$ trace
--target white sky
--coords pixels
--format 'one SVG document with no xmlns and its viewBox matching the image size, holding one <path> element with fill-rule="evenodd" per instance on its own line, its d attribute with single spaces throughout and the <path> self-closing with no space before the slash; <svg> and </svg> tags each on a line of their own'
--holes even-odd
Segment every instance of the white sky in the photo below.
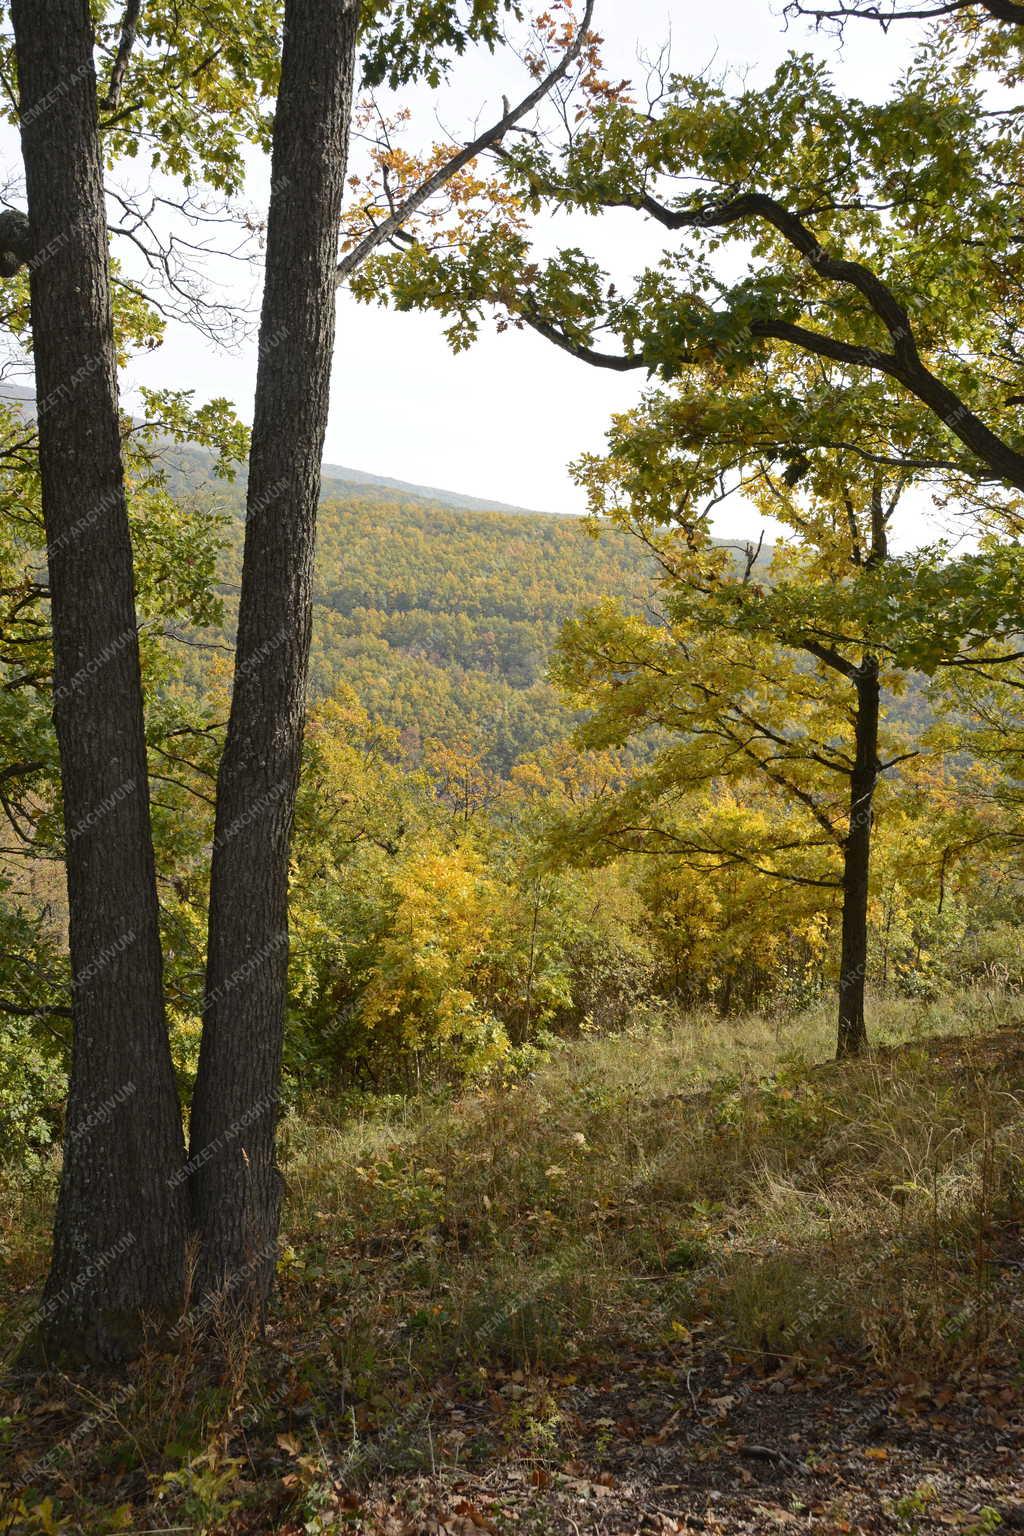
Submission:
<svg viewBox="0 0 1024 1536">
<path fill-rule="evenodd" d="M 485 334 L 471 352 L 452 356 L 436 317 L 359 306 L 345 293 L 339 295 L 337 346 L 325 457 L 328 462 L 532 508 L 564 512 L 583 511 L 583 499 L 567 473 L 567 462 L 581 451 L 600 449 L 610 414 L 631 404 L 642 386 L 639 379 L 589 369 L 530 333 Z M 884 43 L 873 25 L 853 25 L 842 45 L 803 22 L 784 23 L 777 0 L 598 0 L 594 26 L 606 39 L 605 56 L 611 76 L 637 75 L 637 47 L 652 54 L 671 31 L 673 64 L 683 72 L 704 67 L 750 69 L 753 82 L 762 81 L 789 49 L 812 51 L 831 60 L 842 88 L 870 96 L 883 93 L 902 47 L 892 33 Z M 125 383 L 129 404 L 135 386 L 195 388 L 197 401 L 227 395 L 245 421 L 250 421 L 256 368 L 254 341 L 230 353 L 207 342 L 183 325 L 172 325 L 163 348 L 133 363 Z M 507 55 L 495 65 L 481 58 L 461 62 L 436 100 L 421 92 L 415 108 L 436 111 L 452 131 L 495 118 L 503 89 L 515 101 L 525 78 Z M 626 278 L 657 250 L 656 236 L 632 213 L 586 220 L 552 221 L 540 232 L 545 243 L 581 243 Z M 266 165 L 256 162 L 251 180 L 250 197 L 259 206 L 267 180 Z M 747 533 L 740 507 L 728 511 L 729 533 Z M 240 292 L 251 293 L 254 274 L 245 271 Z"/>
</svg>

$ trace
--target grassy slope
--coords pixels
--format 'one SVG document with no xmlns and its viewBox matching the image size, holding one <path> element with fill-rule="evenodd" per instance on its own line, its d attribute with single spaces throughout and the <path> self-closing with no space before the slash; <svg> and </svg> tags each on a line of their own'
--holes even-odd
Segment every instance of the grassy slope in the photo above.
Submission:
<svg viewBox="0 0 1024 1536">
<path fill-rule="evenodd" d="M 858 1065 L 813 1065 L 825 1053 L 830 1021 L 815 1013 L 795 1021 L 683 1022 L 663 1035 L 585 1041 L 566 1047 L 526 1081 L 452 1102 L 390 1101 L 287 1126 L 288 1207 L 280 1302 L 267 1339 L 211 1374 L 198 1366 L 188 1335 L 131 1373 L 131 1396 L 112 1416 L 90 1423 L 90 1402 L 107 1400 L 94 1378 L 16 1383 L 7 1403 L 13 1467 L 32 1468 L 43 1449 L 80 1434 L 33 1478 L 34 1496 L 61 1494 L 72 1530 L 106 1530 L 95 1507 L 132 1503 L 131 1530 L 172 1523 L 194 1531 L 345 1529 L 307 1523 L 318 1505 L 354 1520 L 374 1476 L 454 1460 L 482 1477 L 512 1454 L 540 1489 L 581 1455 L 611 1457 L 622 1416 L 578 1424 L 579 1380 L 624 1381 L 641 1403 L 662 1383 L 708 1375 L 710 1351 L 746 1377 L 814 1384 L 813 1372 L 846 1371 L 853 1382 L 993 1381 L 1013 1399 L 1022 1349 L 1020 1220 L 1024 1217 L 1024 1057 L 1020 1001 L 980 993 L 948 1004 L 886 1004 L 876 1053 Z M 28 1316 L 44 1259 L 49 1171 L 7 1187 L 2 1233 L 11 1332 Z M 760 1440 L 773 1424 L 752 1386 L 744 1399 Z M 718 1446 L 724 1431 L 715 1416 L 703 1439 Z"/>
<path fill-rule="evenodd" d="M 1019 1009 L 978 995 L 947 1005 L 888 1003 L 878 1039 L 903 1043 L 846 1068 L 809 1065 L 828 1052 L 831 1020 L 818 1011 L 778 1026 L 767 1020 L 686 1022 L 661 1035 L 589 1040 L 566 1047 L 525 1083 L 431 1109 L 415 1102 L 366 1120 L 295 1125 L 289 1140 L 291 1261 L 286 1286 L 301 1313 L 316 1305 L 320 1274 L 334 1275 L 347 1316 L 351 1370 L 417 1369 L 423 1373 L 480 1356 L 523 1368 L 562 1361 L 594 1340 L 644 1336 L 710 1314 L 752 1355 L 859 1349 L 876 1359 L 956 1357 L 977 1344 L 978 1227 L 1010 1213 L 1022 1191 L 1024 1044 L 1017 1035 L 975 1035 L 995 1018 L 1020 1020 Z M 374 1255 L 368 1295 L 361 1258 Z"/>
</svg>

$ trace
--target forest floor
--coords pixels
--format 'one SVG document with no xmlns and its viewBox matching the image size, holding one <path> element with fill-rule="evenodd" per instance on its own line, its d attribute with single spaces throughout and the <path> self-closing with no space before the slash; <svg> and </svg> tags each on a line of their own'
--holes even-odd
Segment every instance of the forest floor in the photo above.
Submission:
<svg viewBox="0 0 1024 1536">
<path fill-rule="evenodd" d="M 104 1532 L 311 1536 L 348 1530 L 381 1536 L 708 1531 L 985 1532 L 1024 1530 L 1024 1039 L 1020 1001 L 984 994 L 939 1004 L 887 1004 L 870 1057 L 842 1067 L 825 1062 L 824 1021 L 703 1023 L 566 1047 L 523 1082 L 450 1100 L 387 1101 L 291 1122 L 285 1145 L 289 1208 L 278 1304 L 264 1337 L 211 1354 L 188 1330 L 119 1377 L 11 1371 L 0 1386 L 0 1534 Z M 42 1170 L 6 1187 L 0 1218 L 8 1338 L 15 1338 L 38 1293 L 48 1216 Z"/>
<path fill-rule="evenodd" d="M 581 1361 L 573 1379 L 497 1382 L 494 1391 L 506 1401 L 482 1417 L 479 1408 L 453 1403 L 433 1421 L 437 1443 L 464 1435 L 468 1419 L 479 1437 L 493 1415 L 495 1441 L 517 1391 L 554 1393 L 564 1429 L 561 1456 L 530 1461 L 509 1448 L 473 1465 L 452 1465 L 429 1474 L 384 1479 L 358 1494 L 341 1487 L 337 1496 L 354 1528 L 387 1536 L 514 1531 L 565 1533 L 776 1532 L 783 1528 L 840 1533 L 952 1531 L 975 1533 L 1024 1529 L 1024 1418 L 1019 1371 L 987 1369 L 968 1378 L 886 1377 L 836 1365 L 808 1373 L 788 1365 L 767 1376 L 731 1359 L 727 1349 L 710 1342 L 682 1362 L 674 1352 L 618 1354 L 613 1361 Z M 240 1521 L 238 1531 L 262 1529 Z"/>
</svg>

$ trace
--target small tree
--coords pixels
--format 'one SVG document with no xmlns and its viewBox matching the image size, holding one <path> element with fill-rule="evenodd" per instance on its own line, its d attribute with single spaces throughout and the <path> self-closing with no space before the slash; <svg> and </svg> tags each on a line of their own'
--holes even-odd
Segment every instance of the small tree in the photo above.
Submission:
<svg viewBox="0 0 1024 1536">
<path fill-rule="evenodd" d="M 849 768 L 840 1049 L 855 1049 L 863 1040 L 864 923 L 882 664 L 952 666 L 961 639 L 983 646 L 988 633 L 1007 632 L 1004 579 L 986 563 L 959 565 L 960 600 L 950 607 L 940 585 L 953 579 L 937 549 L 911 569 L 888 559 L 887 523 L 900 492 L 923 476 L 1004 537 L 1006 562 L 1019 563 L 1012 522 L 1024 479 L 1014 375 L 1021 307 L 1016 241 L 1000 187 L 1020 176 L 1020 141 L 986 99 L 986 70 L 994 67 L 1011 87 L 1018 79 L 1020 30 L 989 28 L 977 45 L 967 27 L 931 38 L 887 101 L 877 106 L 840 96 L 823 68 L 807 57 L 790 56 L 765 88 L 732 90 L 704 76 L 656 74 L 642 106 L 619 91 L 555 143 L 536 139 L 502 148 L 499 157 L 516 208 L 473 223 L 457 216 L 447 243 L 434 238 L 370 260 L 354 284 L 358 295 L 443 313 L 455 349 L 469 345 L 489 309 L 502 327 L 525 325 L 589 366 L 680 381 L 677 408 L 636 425 L 626 493 L 643 518 L 665 526 L 677 513 L 676 453 L 708 454 L 710 465 L 739 472 L 762 459 L 779 469 L 785 520 L 804 538 L 793 496 L 812 454 L 817 478 L 807 570 L 776 571 L 771 601 L 749 602 L 759 585 L 748 578 L 730 584 L 682 541 L 666 552 L 672 589 L 700 595 L 700 622 L 796 647 L 855 693 L 855 726 Z M 578 247 L 538 258 L 521 214 L 538 209 L 627 210 L 665 231 L 666 253 L 624 292 Z M 692 526 L 699 475 L 683 474 L 682 524 Z M 845 548 L 831 535 L 819 546 L 824 507 Z M 970 612 L 966 589 L 977 583 L 978 612 Z M 642 463 L 649 447 L 654 467 L 645 481 Z M 821 587 L 854 570 L 859 580 Z M 821 455 L 832 456 L 825 484 Z"/>
<path fill-rule="evenodd" d="M 1007 551 L 1009 586 L 980 559 L 954 567 L 937 548 L 899 559 L 890 554 L 890 526 L 900 502 L 934 465 L 943 474 L 932 430 L 876 386 L 841 385 L 827 371 L 797 364 L 784 369 L 762 368 L 751 387 L 713 394 L 713 379 L 692 370 L 672 391 L 652 393 L 638 410 L 615 421 L 608 456 L 578 465 L 594 511 L 623 524 L 652 548 L 662 567 L 664 623 L 644 623 L 607 610 L 566 628 L 557 671 L 578 705 L 598 705 L 583 737 L 604 747 L 655 726 L 684 738 L 658 758 L 614 811 L 602 811 L 606 836 L 645 803 L 655 806 L 687 782 L 714 785 L 759 774 L 787 798 L 808 826 L 793 842 L 691 848 L 710 862 L 742 859 L 776 878 L 838 890 L 842 898 L 837 1053 L 854 1054 L 865 1045 L 864 995 L 868 966 L 868 906 L 874 797 L 879 777 L 919 750 L 883 727 L 882 691 L 903 692 L 913 665 L 929 670 L 966 662 L 959 648 L 1012 632 L 1022 573 L 1015 551 Z M 784 536 L 768 558 L 759 546 L 737 551 L 712 539 L 710 514 L 738 493 L 783 527 Z M 939 574 L 963 592 L 968 605 L 936 601 Z M 672 847 L 666 827 L 648 825 L 641 844 L 649 838 Z"/>
</svg>

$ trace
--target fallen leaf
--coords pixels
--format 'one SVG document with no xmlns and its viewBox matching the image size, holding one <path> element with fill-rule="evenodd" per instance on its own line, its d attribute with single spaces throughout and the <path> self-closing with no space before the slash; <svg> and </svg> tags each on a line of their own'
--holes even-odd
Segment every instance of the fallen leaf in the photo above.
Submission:
<svg viewBox="0 0 1024 1536">
<path fill-rule="evenodd" d="M 455 1507 L 455 1513 L 467 1520 L 475 1527 L 488 1532 L 490 1536 L 499 1536 L 498 1528 L 493 1521 L 475 1506 L 464 1500 Z"/>
</svg>

